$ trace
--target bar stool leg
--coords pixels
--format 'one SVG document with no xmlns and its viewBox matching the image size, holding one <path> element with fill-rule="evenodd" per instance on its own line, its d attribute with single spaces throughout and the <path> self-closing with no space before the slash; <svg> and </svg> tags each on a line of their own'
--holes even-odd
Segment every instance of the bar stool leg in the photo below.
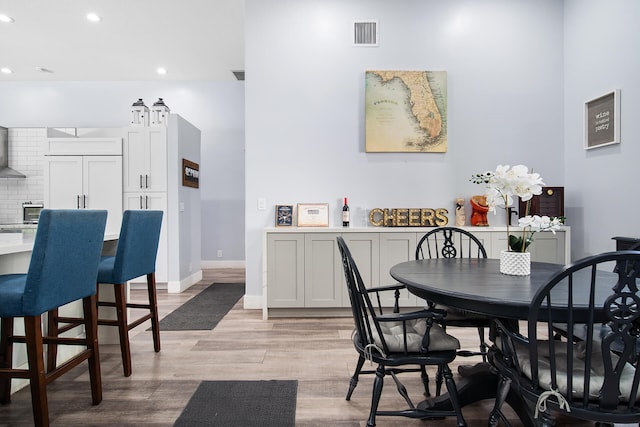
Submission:
<svg viewBox="0 0 640 427">
<path fill-rule="evenodd" d="M 153 336 L 154 348 L 155 352 L 159 352 L 161 350 L 160 337 L 160 332 L 158 316 L 157 301 L 156 282 L 155 277 L 155 273 L 147 274 L 147 281 L 149 304 L 149 308 L 151 316 L 151 323 Z"/>
<path fill-rule="evenodd" d="M 47 313 L 47 335 L 51 337 L 58 337 L 59 333 L 58 319 L 59 313 L 58 307 Z M 47 372 L 51 372 L 56 368 L 57 364 L 57 343 L 47 344 Z"/>
<path fill-rule="evenodd" d="M 117 320 L 123 367 L 124 376 L 128 377 L 132 374 L 132 369 L 130 349 L 128 330 L 127 310 L 126 306 L 125 285 L 123 284 L 114 284 L 115 303 Z"/>
<path fill-rule="evenodd" d="M 25 334 L 29 368 L 29 375 L 34 421 L 35 426 L 48 426 L 49 422 L 48 401 L 46 391 L 45 369 L 44 365 L 43 348 L 43 342 L 41 322 L 41 316 L 24 316 L 25 326 Z"/>
<path fill-rule="evenodd" d="M 97 406 L 102 400 L 102 393 L 101 374 L 99 360 L 98 332 L 97 325 L 98 310 L 96 302 L 97 301 L 96 294 L 83 299 L 84 323 L 86 334 L 86 341 L 87 349 L 92 351 L 88 360 L 92 397 L 92 403 Z"/>
<path fill-rule="evenodd" d="M 12 355 L 13 345 L 10 339 L 13 333 L 14 323 L 14 318 L 1 318 L 0 351 L 0 368 L 11 369 L 12 367 Z M 7 377 L 0 377 L 0 403 L 7 404 L 11 402 L 11 378 Z"/>
</svg>

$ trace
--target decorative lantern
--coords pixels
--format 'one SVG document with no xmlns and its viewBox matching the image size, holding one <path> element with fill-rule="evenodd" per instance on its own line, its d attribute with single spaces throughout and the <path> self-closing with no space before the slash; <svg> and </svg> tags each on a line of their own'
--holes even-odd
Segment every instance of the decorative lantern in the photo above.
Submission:
<svg viewBox="0 0 640 427">
<path fill-rule="evenodd" d="M 137 99 L 139 100 L 132 104 L 131 111 L 131 120 L 130 125 L 143 127 L 144 126 L 149 126 L 149 109 L 144 103 L 142 99 Z"/>
<path fill-rule="evenodd" d="M 153 105 L 151 109 L 151 117 L 150 126 L 167 126 L 168 124 L 170 110 L 161 97 Z"/>
</svg>

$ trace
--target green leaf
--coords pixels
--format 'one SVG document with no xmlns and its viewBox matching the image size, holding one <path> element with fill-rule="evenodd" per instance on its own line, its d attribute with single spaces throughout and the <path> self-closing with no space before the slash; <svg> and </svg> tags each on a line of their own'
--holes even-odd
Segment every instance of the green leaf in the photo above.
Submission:
<svg viewBox="0 0 640 427">
<path fill-rule="evenodd" d="M 518 252 L 524 252 L 533 241 L 533 238 L 527 238 L 523 240 L 522 236 L 509 235 L 509 246 L 511 251 Z M 524 249 L 522 248 L 524 243 Z"/>
</svg>

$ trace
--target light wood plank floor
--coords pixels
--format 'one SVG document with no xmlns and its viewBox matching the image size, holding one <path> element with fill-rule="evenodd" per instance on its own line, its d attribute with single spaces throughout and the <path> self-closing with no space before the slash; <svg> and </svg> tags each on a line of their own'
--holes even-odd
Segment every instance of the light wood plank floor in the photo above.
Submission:
<svg viewBox="0 0 640 427">
<path fill-rule="evenodd" d="M 243 309 L 241 299 L 225 318 L 211 331 L 161 331 L 162 351 L 154 354 L 151 335 L 145 324 L 131 331 L 133 375 L 128 378 L 123 377 L 118 346 L 100 344 L 103 387 L 103 402 L 92 407 L 87 370 L 80 366 L 48 387 L 52 426 L 172 426 L 201 380 L 250 380 L 295 379 L 299 381 L 295 425 L 303 427 L 356 427 L 365 425 L 371 398 L 372 375 L 362 376 L 350 402 L 344 399 L 357 357 L 350 341 L 352 318 L 274 319 L 263 322 L 261 311 Z M 160 317 L 165 316 L 213 282 L 226 283 L 244 282 L 244 269 L 217 269 L 204 271 L 204 280 L 181 294 L 159 293 Z M 10 405 L 0 405 L 0 426 L 32 426 L 30 395 L 28 388 L 15 393 Z M 402 418 L 378 417 L 377 426 L 456 426 L 455 419 L 425 421 Z M 484 426 L 492 405 L 490 400 L 463 408 L 469 426 Z M 404 402 L 397 393 L 390 378 L 386 383 L 383 399 L 384 408 L 404 408 Z M 402 378 L 415 402 L 422 400 L 422 391 L 418 374 L 403 374 Z M 477 348 L 476 331 L 451 330 L 469 348 Z M 145 291 L 132 291 L 132 301 L 143 299 Z M 467 358 L 462 363 L 476 362 Z"/>
</svg>

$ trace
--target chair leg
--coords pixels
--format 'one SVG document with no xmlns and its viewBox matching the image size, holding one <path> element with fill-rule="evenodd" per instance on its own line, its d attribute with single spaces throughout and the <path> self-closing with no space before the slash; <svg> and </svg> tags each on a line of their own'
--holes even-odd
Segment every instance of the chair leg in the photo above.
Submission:
<svg viewBox="0 0 640 427">
<path fill-rule="evenodd" d="M 426 367 L 423 365 L 421 365 L 421 377 L 425 391 L 425 396 L 430 397 L 429 382 L 429 377 L 426 371 Z"/>
<path fill-rule="evenodd" d="M 59 333 L 59 328 L 58 319 L 59 311 L 57 307 L 47 313 L 47 335 L 51 337 L 58 337 Z M 57 363 L 57 343 L 52 343 L 47 345 L 47 372 L 51 372 L 56 369 Z"/>
<path fill-rule="evenodd" d="M 347 393 L 346 400 L 349 401 L 353 392 L 356 387 L 358 383 L 358 378 L 363 366 L 364 366 L 365 360 L 362 356 L 359 356 L 356 368 L 354 373 L 350 380 L 349 388 Z"/>
<path fill-rule="evenodd" d="M 439 366 L 436 373 L 436 381 L 435 379 L 436 385 L 436 396 L 440 396 L 443 382 L 443 371 L 441 366 Z"/>
<path fill-rule="evenodd" d="M 124 284 L 114 284 L 114 290 L 117 320 L 117 324 L 119 332 L 119 337 L 124 376 L 131 376 L 132 370 L 130 348 L 128 330 L 127 310 L 126 303 L 125 288 Z"/>
<path fill-rule="evenodd" d="M 373 386 L 372 400 L 369 418 L 366 425 L 368 427 L 375 427 L 375 419 L 383 387 L 384 382 L 384 378 L 386 370 L 384 366 L 380 364 L 376 370 L 375 378 Z"/>
<path fill-rule="evenodd" d="M 458 397 L 457 387 L 453 379 L 453 375 L 448 365 L 442 365 L 438 368 L 441 370 L 445 380 L 445 384 L 448 392 L 452 407 L 457 417 L 457 423 L 458 427 L 466 427 L 466 422 L 464 419 Z"/>
<path fill-rule="evenodd" d="M 480 342 L 480 351 L 482 355 L 483 362 L 484 362 L 488 361 L 486 359 L 487 347 L 485 342 L 485 338 L 484 327 L 478 327 L 478 331 Z"/>
<path fill-rule="evenodd" d="M 11 338 L 13 334 L 14 318 L 2 318 L 0 325 L 1 330 L 0 333 L 0 369 L 11 369 L 12 367 L 13 344 Z M 11 397 L 11 378 L 7 377 L 0 377 L 0 403 L 5 404 L 10 403 Z"/>
<path fill-rule="evenodd" d="M 41 316 L 24 316 L 25 328 L 25 333 L 28 361 L 33 414 L 35 426 L 49 426 L 48 403 L 46 391 L 46 385 L 43 348 L 43 340 L 41 322 Z"/>
<path fill-rule="evenodd" d="M 158 318 L 157 299 L 155 273 L 147 274 L 147 283 L 149 303 L 149 307 L 151 314 L 151 323 L 153 336 L 154 348 L 155 352 L 159 352 L 161 350 L 159 322 Z"/>
<path fill-rule="evenodd" d="M 86 334 L 86 341 L 87 349 L 92 352 L 88 360 L 92 398 L 92 403 L 97 406 L 102 400 L 102 390 L 100 364 L 98 340 L 97 317 L 97 297 L 95 295 L 83 298 L 83 306 L 85 323 L 84 323 Z"/>
<path fill-rule="evenodd" d="M 511 381 L 510 379 L 503 375 L 501 375 L 495 400 L 494 407 L 490 414 L 488 423 L 489 427 L 497 427 L 501 417 L 501 409 L 502 405 L 505 401 L 509 393 Z"/>
</svg>

